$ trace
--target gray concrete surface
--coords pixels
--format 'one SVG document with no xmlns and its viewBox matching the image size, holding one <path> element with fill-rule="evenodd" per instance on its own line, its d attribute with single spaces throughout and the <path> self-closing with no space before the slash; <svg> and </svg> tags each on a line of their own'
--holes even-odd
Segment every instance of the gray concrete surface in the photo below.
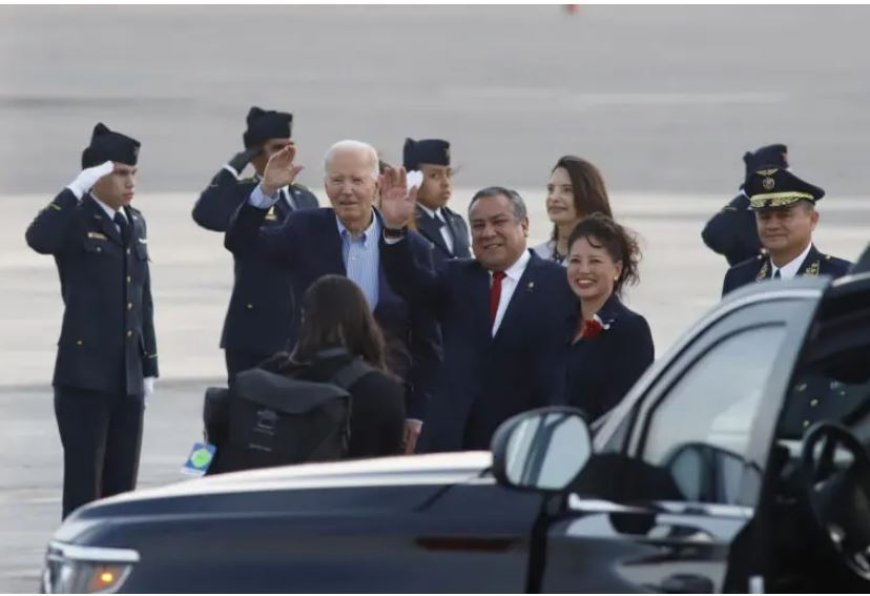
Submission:
<svg viewBox="0 0 870 596">
<path fill-rule="evenodd" d="M 461 183 L 477 187 L 498 181 L 514 186 L 534 186 L 560 153 L 576 152 L 600 164 L 613 189 L 697 192 L 718 192 L 735 186 L 744 150 L 777 140 L 792 144 L 793 163 L 836 195 L 863 193 L 865 157 L 870 151 L 870 113 L 864 108 L 870 91 L 866 57 L 870 53 L 869 6 L 782 6 L 583 6 L 577 15 L 566 15 L 559 6 L 268 6 L 252 8 L 235 6 L 2 6 L 0 12 L 0 187 L 7 192 L 50 191 L 75 173 L 79 153 L 94 123 L 100 119 L 143 140 L 143 189 L 162 192 L 196 188 L 240 144 L 244 114 L 252 103 L 288 108 L 297 115 L 295 133 L 311 179 L 317 180 L 320 156 L 331 142 L 344 137 L 367 139 L 397 160 L 404 137 L 439 135 L 454 141 L 453 158 L 464 166 Z"/>
<path fill-rule="evenodd" d="M 532 208 L 532 241 L 541 241 L 548 232 L 541 191 L 553 160 L 565 151 L 582 154 L 601 166 L 608 180 L 617 216 L 641 235 L 645 255 L 640 286 L 631 290 L 628 301 L 650 319 L 659 354 L 717 299 L 726 263 L 700 244 L 702 223 L 731 196 L 741 175 L 742 151 L 770 141 L 788 141 L 795 170 L 828 189 L 817 239 L 822 250 L 853 259 L 870 239 L 870 211 L 864 169 L 870 145 L 870 117 L 866 112 L 868 7 L 623 7 L 589 6 L 570 17 L 555 6 L 533 7 L 44 7 L 2 6 L 0 14 L 0 328 L 0 591 L 35 591 L 44 545 L 59 522 L 61 457 L 49 386 L 62 309 L 53 260 L 31 253 L 22 239 L 29 220 L 77 171 L 78 157 L 94 122 L 100 119 L 144 141 L 138 204 L 148 217 L 162 377 L 147 412 L 140 485 L 150 486 L 178 480 L 181 463 L 198 432 L 202 390 L 223 377 L 223 360 L 217 344 L 231 284 L 230 260 L 219 235 L 197 229 L 188 216 L 197 192 L 240 143 L 243 116 L 249 105 L 284 106 L 294 111 L 304 181 L 319 191 L 320 157 L 330 142 L 350 136 L 369 140 L 397 160 L 404 135 L 450 137 L 461 169 L 455 203 L 461 210 L 475 188 L 494 182 L 518 186 Z"/>
</svg>

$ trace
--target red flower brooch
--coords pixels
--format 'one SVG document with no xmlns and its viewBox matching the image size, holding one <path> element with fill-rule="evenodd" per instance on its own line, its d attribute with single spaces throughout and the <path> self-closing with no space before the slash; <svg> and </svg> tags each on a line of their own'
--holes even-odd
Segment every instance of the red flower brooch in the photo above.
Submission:
<svg viewBox="0 0 870 596">
<path fill-rule="evenodd" d="M 580 336 L 580 338 L 589 340 L 597 338 L 601 333 L 603 331 L 609 329 L 610 325 L 608 324 L 604 324 L 597 314 L 595 315 L 592 320 L 582 320 L 582 326 Z"/>
</svg>

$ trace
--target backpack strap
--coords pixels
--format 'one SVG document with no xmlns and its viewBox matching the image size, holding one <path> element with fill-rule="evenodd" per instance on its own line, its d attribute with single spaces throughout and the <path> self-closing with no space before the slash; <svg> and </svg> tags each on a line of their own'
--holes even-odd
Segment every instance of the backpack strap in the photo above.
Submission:
<svg viewBox="0 0 870 596">
<path fill-rule="evenodd" d="M 367 374 L 376 370 L 371 366 L 359 358 L 355 358 L 339 370 L 330 378 L 329 382 L 343 389 L 348 390 L 357 381 Z"/>
</svg>

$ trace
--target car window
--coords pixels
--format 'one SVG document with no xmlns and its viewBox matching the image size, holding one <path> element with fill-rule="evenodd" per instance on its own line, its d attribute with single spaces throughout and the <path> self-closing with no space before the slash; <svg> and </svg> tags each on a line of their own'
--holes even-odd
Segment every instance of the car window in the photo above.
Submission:
<svg viewBox="0 0 870 596">
<path fill-rule="evenodd" d="M 728 335 L 702 353 L 670 388 L 651 415 L 642 454 L 643 462 L 668 471 L 686 499 L 722 503 L 733 503 L 738 495 L 742 464 L 748 448 L 751 428 L 769 375 L 775 362 L 775 356 L 786 335 L 786 327 L 780 323 L 765 326 L 745 328 Z"/>
</svg>

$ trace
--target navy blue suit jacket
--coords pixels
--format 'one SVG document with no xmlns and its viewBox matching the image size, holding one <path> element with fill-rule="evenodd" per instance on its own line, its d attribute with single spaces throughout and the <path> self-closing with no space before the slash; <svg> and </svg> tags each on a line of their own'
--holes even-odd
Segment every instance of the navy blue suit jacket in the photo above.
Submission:
<svg viewBox="0 0 870 596">
<path fill-rule="evenodd" d="M 759 281 L 772 278 L 772 268 L 769 261 L 769 257 L 765 255 L 758 255 L 730 268 L 727 272 L 724 280 L 722 294 L 723 296 L 740 287 Z M 846 274 L 851 266 L 851 262 L 824 254 L 818 251 L 813 245 L 798 271 L 798 275 L 829 275 L 836 278 Z"/>
<path fill-rule="evenodd" d="M 225 246 L 239 257 L 269 258 L 289 274 L 296 303 L 300 304 L 305 291 L 319 278 L 328 274 L 346 275 L 335 212 L 330 208 L 298 210 L 290 214 L 281 227 L 263 227 L 266 210 L 254 207 L 245 202 L 235 214 L 225 239 Z M 437 332 L 437 323 L 426 313 L 398 295 L 387 281 L 381 262 L 379 293 L 379 301 L 373 312 L 385 335 L 389 368 L 407 382 L 406 409 L 408 417 L 422 419 L 425 415 L 429 392 L 427 386 L 435 376 L 441 360 L 441 347 Z M 431 249 L 418 234 L 412 234 L 414 258 L 423 267 L 431 267 Z M 294 324 L 286 340 L 288 349 L 296 344 L 299 318 L 298 309 L 294 309 Z"/>
<path fill-rule="evenodd" d="M 124 208 L 130 228 L 126 246 L 112 219 L 90 195 L 85 195 L 80 202 L 70 190 L 65 189 L 33 220 L 26 233 L 27 244 L 37 253 L 54 255 L 59 275 L 62 298 L 65 306 L 53 381 L 53 385 L 115 394 L 142 395 L 144 378 L 158 376 L 157 356 L 145 220 L 139 211 L 131 207 Z"/>
<path fill-rule="evenodd" d="M 234 255 L 234 283 L 222 333 L 220 347 L 229 350 L 243 350 L 267 355 L 283 349 L 292 328 L 293 310 L 292 289 L 290 278 L 285 269 L 258 254 L 245 256 Z M 232 216 L 246 200 L 259 180 L 252 178 L 239 180 L 229 171 L 222 169 L 202 193 L 194 206 L 192 214 L 194 221 L 205 229 L 221 232 L 228 230 Z M 289 188 L 297 209 L 318 208 L 317 198 L 307 189 L 299 185 L 294 185 Z M 282 198 L 269 213 L 262 224 L 267 227 L 280 227 L 292 209 Z"/>
<path fill-rule="evenodd" d="M 597 314 L 606 327 L 597 337 L 580 339 L 571 343 L 568 353 L 566 377 L 566 403 L 581 409 L 587 414 L 590 423 L 617 405 L 654 360 L 654 345 L 649 325 L 644 317 L 627 308 L 616 295 L 612 295 Z"/>
<path fill-rule="evenodd" d="M 727 205 L 709 220 L 702 232 L 702 239 L 709 248 L 715 252 L 724 256 L 731 266 L 758 255 L 761 249 L 761 243 L 758 237 L 755 213 L 749 209 L 749 198 L 741 192 Z"/>
<path fill-rule="evenodd" d="M 469 230 L 463 218 L 458 214 L 446 207 L 441 209 L 447 227 L 453 239 L 453 250 L 451 251 L 446 244 L 441 233 L 441 224 L 418 205 L 416 209 L 415 220 L 418 232 L 430 242 L 433 248 L 433 257 L 435 268 L 439 270 L 443 268 L 445 262 L 454 258 L 471 258 L 469 243 Z"/>
<path fill-rule="evenodd" d="M 490 274 L 477 260 L 459 259 L 447 261 L 443 270 L 436 273 L 416 265 L 409 242 L 401 241 L 392 245 L 382 244 L 382 262 L 392 286 L 410 302 L 426 306 L 441 323 L 444 345 L 444 366 L 437 383 L 421 438 L 421 451 L 450 451 L 489 448 L 492 434 L 503 421 L 520 412 L 558 402 L 562 392 L 563 364 L 566 330 L 576 328 L 577 303 L 568 286 L 564 268 L 545 261 L 533 254 L 515 291 L 496 335 L 492 338 L 489 301 Z"/>
</svg>

